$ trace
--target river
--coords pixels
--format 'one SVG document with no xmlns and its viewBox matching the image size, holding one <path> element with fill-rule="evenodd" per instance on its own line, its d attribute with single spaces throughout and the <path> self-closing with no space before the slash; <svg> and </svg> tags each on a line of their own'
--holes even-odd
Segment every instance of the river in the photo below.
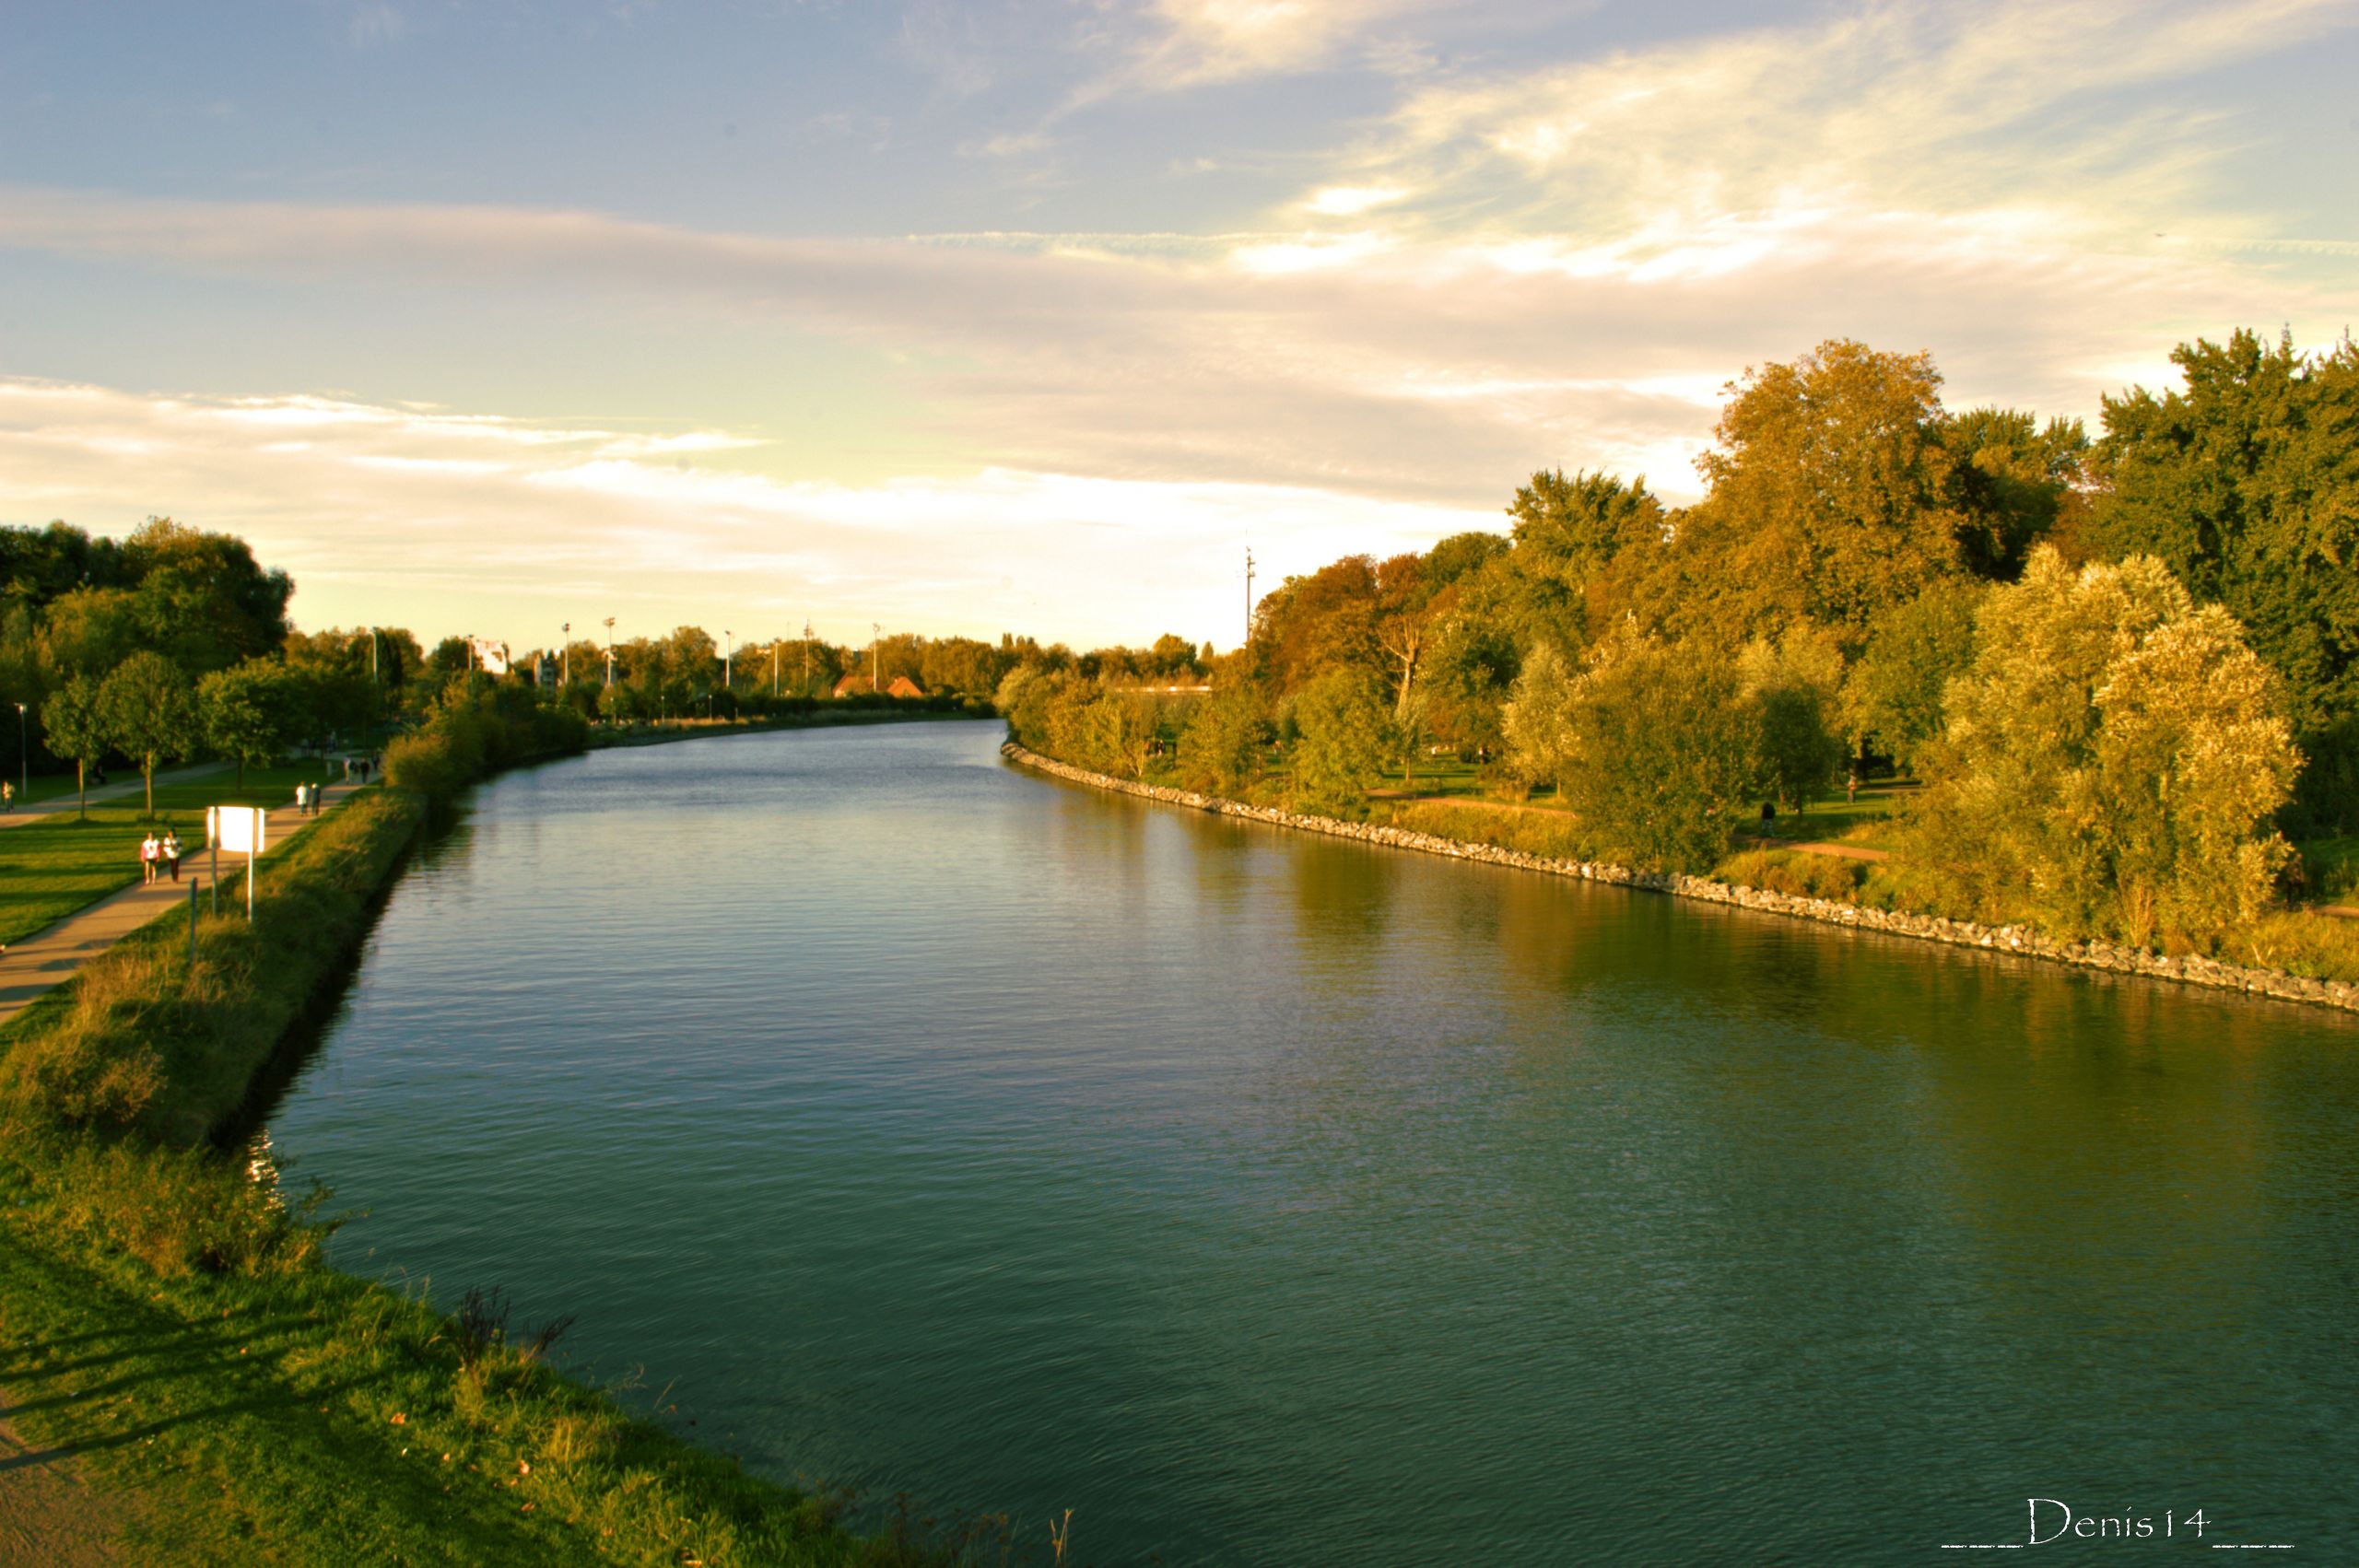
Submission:
<svg viewBox="0 0 2359 1568">
<path fill-rule="evenodd" d="M 2359 1561 L 2347 1472 L 2359 1428 L 2359 1033 L 2341 1016 L 1338 842 L 1100 795 L 1003 766 L 999 725 L 965 722 L 752 735 L 594 755 L 498 779 L 395 888 L 340 1009 L 269 1122 L 291 1174 L 368 1212 L 335 1238 L 336 1262 L 366 1276 L 507 1289 L 524 1322 L 572 1313 L 569 1363 L 685 1433 L 771 1475 L 910 1492 L 928 1513 L 1014 1512 L 1033 1542 L 1068 1507 L 1075 1561 L 1219 1564 L 1962 1562 L 1942 1545 L 2025 1541 L 2032 1496 L 2155 1532 L 2050 1547 L 2046 1561 L 2129 1562 L 2217 1543 L 2294 1544 L 2297 1562 Z"/>
</svg>

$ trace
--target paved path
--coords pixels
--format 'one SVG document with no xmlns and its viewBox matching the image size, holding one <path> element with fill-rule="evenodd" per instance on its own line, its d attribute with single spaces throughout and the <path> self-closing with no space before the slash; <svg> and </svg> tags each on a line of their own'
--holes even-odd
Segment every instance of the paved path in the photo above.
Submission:
<svg viewBox="0 0 2359 1568">
<path fill-rule="evenodd" d="M 134 883 L 0 952 L 0 1026 L 44 993 L 69 978 L 84 963 L 177 903 L 186 906 L 192 878 L 203 878 L 209 867 L 209 855 L 193 845 L 182 860 L 182 883 Z M 266 819 L 267 860 L 310 819 L 298 815 L 291 802 L 269 810 Z M 224 855 L 221 894 L 225 906 L 242 897 L 242 855 Z M 340 781 L 323 788 L 323 810 L 332 809 L 360 786 Z M 209 910 L 210 891 L 203 895 Z"/>
<path fill-rule="evenodd" d="M 0 830 L 57 812 L 76 810 L 81 797 L 71 791 L 35 802 L 16 804 L 11 811 L 0 813 Z M 144 781 L 135 772 L 127 779 L 119 778 L 106 785 L 89 790 L 87 800 L 94 803 L 144 794 Z M 193 781 L 224 771 L 232 766 L 229 761 L 217 761 L 157 773 L 156 783 L 161 785 Z"/>
</svg>

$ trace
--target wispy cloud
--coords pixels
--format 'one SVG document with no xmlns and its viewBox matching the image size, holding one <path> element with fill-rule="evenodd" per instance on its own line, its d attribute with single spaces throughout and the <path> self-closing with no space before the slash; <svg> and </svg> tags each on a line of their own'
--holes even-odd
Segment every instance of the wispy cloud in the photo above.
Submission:
<svg viewBox="0 0 2359 1568">
<path fill-rule="evenodd" d="M 0 379 L 0 467 L 13 476 L 7 502 L 31 521 L 54 509 L 87 525 L 116 530 L 156 511 L 248 535 L 263 557 L 295 575 L 299 623 L 405 622 L 428 634 L 467 628 L 533 642 L 556 620 L 622 613 L 627 635 L 690 621 L 777 631 L 809 615 L 841 637 L 874 620 L 935 634 L 1025 630 L 1091 643 L 1138 638 L 1142 626 L 1233 641 L 1237 549 L 1250 539 L 1274 570 L 1307 570 L 1351 549 L 1400 547 L 1491 521 L 1490 514 L 1272 485 L 1121 479 L 1000 467 L 858 486 L 788 481 L 699 460 L 759 451 L 760 439 L 723 431 L 604 429 L 303 396 L 230 400 Z"/>
</svg>

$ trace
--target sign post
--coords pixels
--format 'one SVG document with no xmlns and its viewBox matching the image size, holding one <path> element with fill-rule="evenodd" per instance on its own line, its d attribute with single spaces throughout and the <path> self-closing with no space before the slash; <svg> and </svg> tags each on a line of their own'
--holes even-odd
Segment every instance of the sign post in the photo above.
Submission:
<svg viewBox="0 0 2359 1568">
<path fill-rule="evenodd" d="M 246 872 L 247 913 L 250 924 L 252 920 L 254 897 L 254 860 L 265 848 L 266 815 L 263 808 L 244 806 L 217 806 L 207 809 L 208 836 L 214 851 L 217 888 L 217 858 L 219 849 L 243 850 L 247 856 Z"/>
<path fill-rule="evenodd" d="M 192 877 L 190 887 L 189 921 L 189 961 L 192 968 L 195 962 L 196 954 L 198 888 L 196 883 L 200 879 Z"/>
</svg>

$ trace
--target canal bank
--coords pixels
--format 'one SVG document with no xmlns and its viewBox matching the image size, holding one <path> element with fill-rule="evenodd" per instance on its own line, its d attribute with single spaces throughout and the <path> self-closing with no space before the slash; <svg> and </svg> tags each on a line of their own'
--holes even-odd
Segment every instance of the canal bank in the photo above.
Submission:
<svg viewBox="0 0 2359 1568">
<path fill-rule="evenodd" d="M 1752 909 L 1806 920 L 2127 976 L 2140 976 L 2359 1013 L 2359 985 L 2225 964 L 2196 955 L 2174 956 L 2099 942 L 2062 942 L 2021 926 L 1996 927 L 1766 890 L 1672 872 L 1649 872 L 1597 861 L 1554 858 L 1377 824 L 1293 813 L 1097 773 L 1035 754 L 1011 739 L 1001 751 L 1014 764 L 1077 784 L 1197 811 L 1359 842 Z"/>
</svg>

